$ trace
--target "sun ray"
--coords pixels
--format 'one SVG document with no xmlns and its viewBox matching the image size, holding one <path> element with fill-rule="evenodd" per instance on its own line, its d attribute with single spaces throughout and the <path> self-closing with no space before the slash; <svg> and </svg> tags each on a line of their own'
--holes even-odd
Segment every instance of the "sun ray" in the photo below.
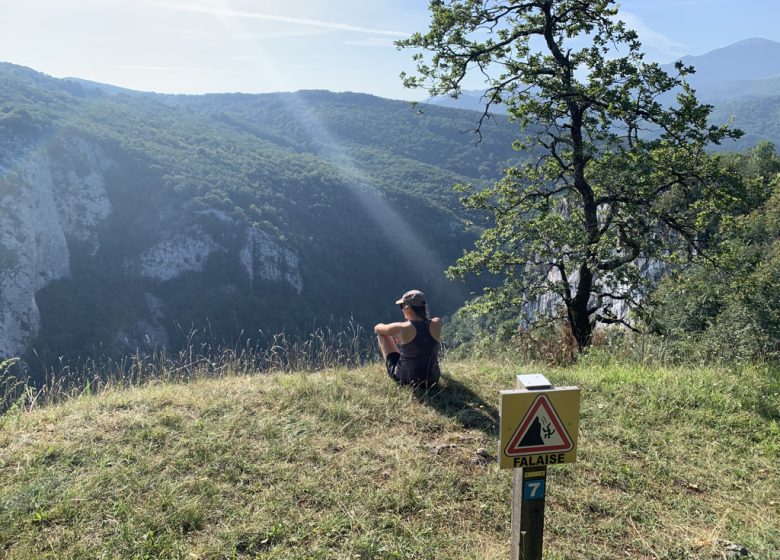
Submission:
<svg viewBox="0 0 780 560">
<path fill-rule="evenodd" d="M 411 268 L 422 268 L 426 276 L 434 275 L 443 276 L 444 264 L 416 230 L 384 197 L 382 191 L 371 177 L 361 169 L 350 155 L 348 150 L 330 130 L 299 93 L 281 96 L 281 101 L 289 107 L 291 113 L 309 132 L 309 137 L 317 147 L 317 153 L 333 166 L 342 182 L 361 204 L 368 215 L 387 239 L 395 245 L 415 249 L 400 252 Z M 275 90 L 292 91 L 284 75 L 277 67 L 272 56 L 256 42 L 242 38 L 242 55 L 261 62 L 265 75 L 273 76 Z M 238 37 L 251 38 L 251 30 L 247 28 L 245 20 L 224 15 L 229 9 L 227 2 L 219 2 L 220 9 L 214 10 L 215 18 L 231 33 Z"/>
</svg>

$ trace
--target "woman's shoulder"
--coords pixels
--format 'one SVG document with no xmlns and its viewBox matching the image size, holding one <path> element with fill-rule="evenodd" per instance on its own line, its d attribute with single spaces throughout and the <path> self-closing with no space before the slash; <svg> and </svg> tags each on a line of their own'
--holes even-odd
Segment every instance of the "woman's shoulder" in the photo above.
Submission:
<svg viewBox="0 0 780 560">
<path fill-rule="evenodd" d="M 440 324 L 442 323 L 442 319 L 439 317 L 435 317 L 430 320 L 430 322 L 433 324 Z"/>
</svg>

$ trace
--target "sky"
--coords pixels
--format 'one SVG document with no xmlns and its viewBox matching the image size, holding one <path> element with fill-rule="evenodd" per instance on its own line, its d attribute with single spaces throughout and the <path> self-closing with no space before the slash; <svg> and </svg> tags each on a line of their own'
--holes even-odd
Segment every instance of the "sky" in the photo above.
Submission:
<svg viewBox="0 0 780 560">
<path fill-rule="evenodd" d="M 413 69 L 411 50 L 398 51 L 392 42 L 428 28 L 427 0 L 297 0 L 293 3 L 268 0 L 0 0 L 0 61 L 23 65 L 56 77 L 77 77 L 138 90 L 172 93 L 237 92 L 253 93 L 307 89 L 364 92 L 395 99 L 425 99 L 425 92 L 404 89 L 398 74 Z M 780 42 L 780 0 L 622 0 L 620 17 L 638 32 L 648 58 L 665 64 L 685 55 L 699 55 L 746 38 L 761 37 Z M 465 86 L 480 89 L 476 79 Z"/>
</svg>

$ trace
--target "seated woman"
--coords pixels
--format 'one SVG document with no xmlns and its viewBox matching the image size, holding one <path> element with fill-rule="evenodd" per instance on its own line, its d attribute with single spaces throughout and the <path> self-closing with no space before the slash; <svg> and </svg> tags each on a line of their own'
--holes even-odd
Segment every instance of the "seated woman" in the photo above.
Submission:
<svg viewBox="0 0 780 560">
<path fill-rule="evenodd" d="M 397 382 L 416 386 L 431 387 L 438 383 L 440 376 L 438 357 L 440 345 L 442 322 L 440 318 L 429 319 L 425 294 L 418 290 L 407 291 L 396 303 L 400 306 L 406 321 L 388 324 L 378 323 L 374 329 L 378 339 L 379 346 L 385 360 L 389 376 Z"/>
</svg>

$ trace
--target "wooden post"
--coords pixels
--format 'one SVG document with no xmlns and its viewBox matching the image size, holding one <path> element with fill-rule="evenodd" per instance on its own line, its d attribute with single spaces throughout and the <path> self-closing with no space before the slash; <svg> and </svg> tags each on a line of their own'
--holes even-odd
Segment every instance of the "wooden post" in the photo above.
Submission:
<svg viewBox="0 0 780 560">
<path fill-rule="evenodd" d="M 511 523 L 511 560 L 542 560 L 544 519 L 546 484 L 546 467 L 534 467 L 530 468 L 513 468 L 513 485 Z"/>
<path fill-rule="evenodd" d="M 511 513 L 511 560 L 542 560 L 545 503 L 547 466 L 538 466 L 525 468 L 513 468 L 512 508 Z M 543 375 L 517 376 L 517 386 L 521 389 L 531 390 L 543 388 L 551 388 L 552 384 Z"/>
<path fill-rule="evenodd" d="M 580 387 L 556 387 L 542 374 L 517 375 L 517 389 L 499 391 L 500 432 L 498 451 L 500 469 L 511 469 L 513 479 L 511 521 L 511 560 L 542 560 L 546 488 L 548 466 L 574 462 L 576 458 L 576 447 L 579 421 Z"/>
</svg>

